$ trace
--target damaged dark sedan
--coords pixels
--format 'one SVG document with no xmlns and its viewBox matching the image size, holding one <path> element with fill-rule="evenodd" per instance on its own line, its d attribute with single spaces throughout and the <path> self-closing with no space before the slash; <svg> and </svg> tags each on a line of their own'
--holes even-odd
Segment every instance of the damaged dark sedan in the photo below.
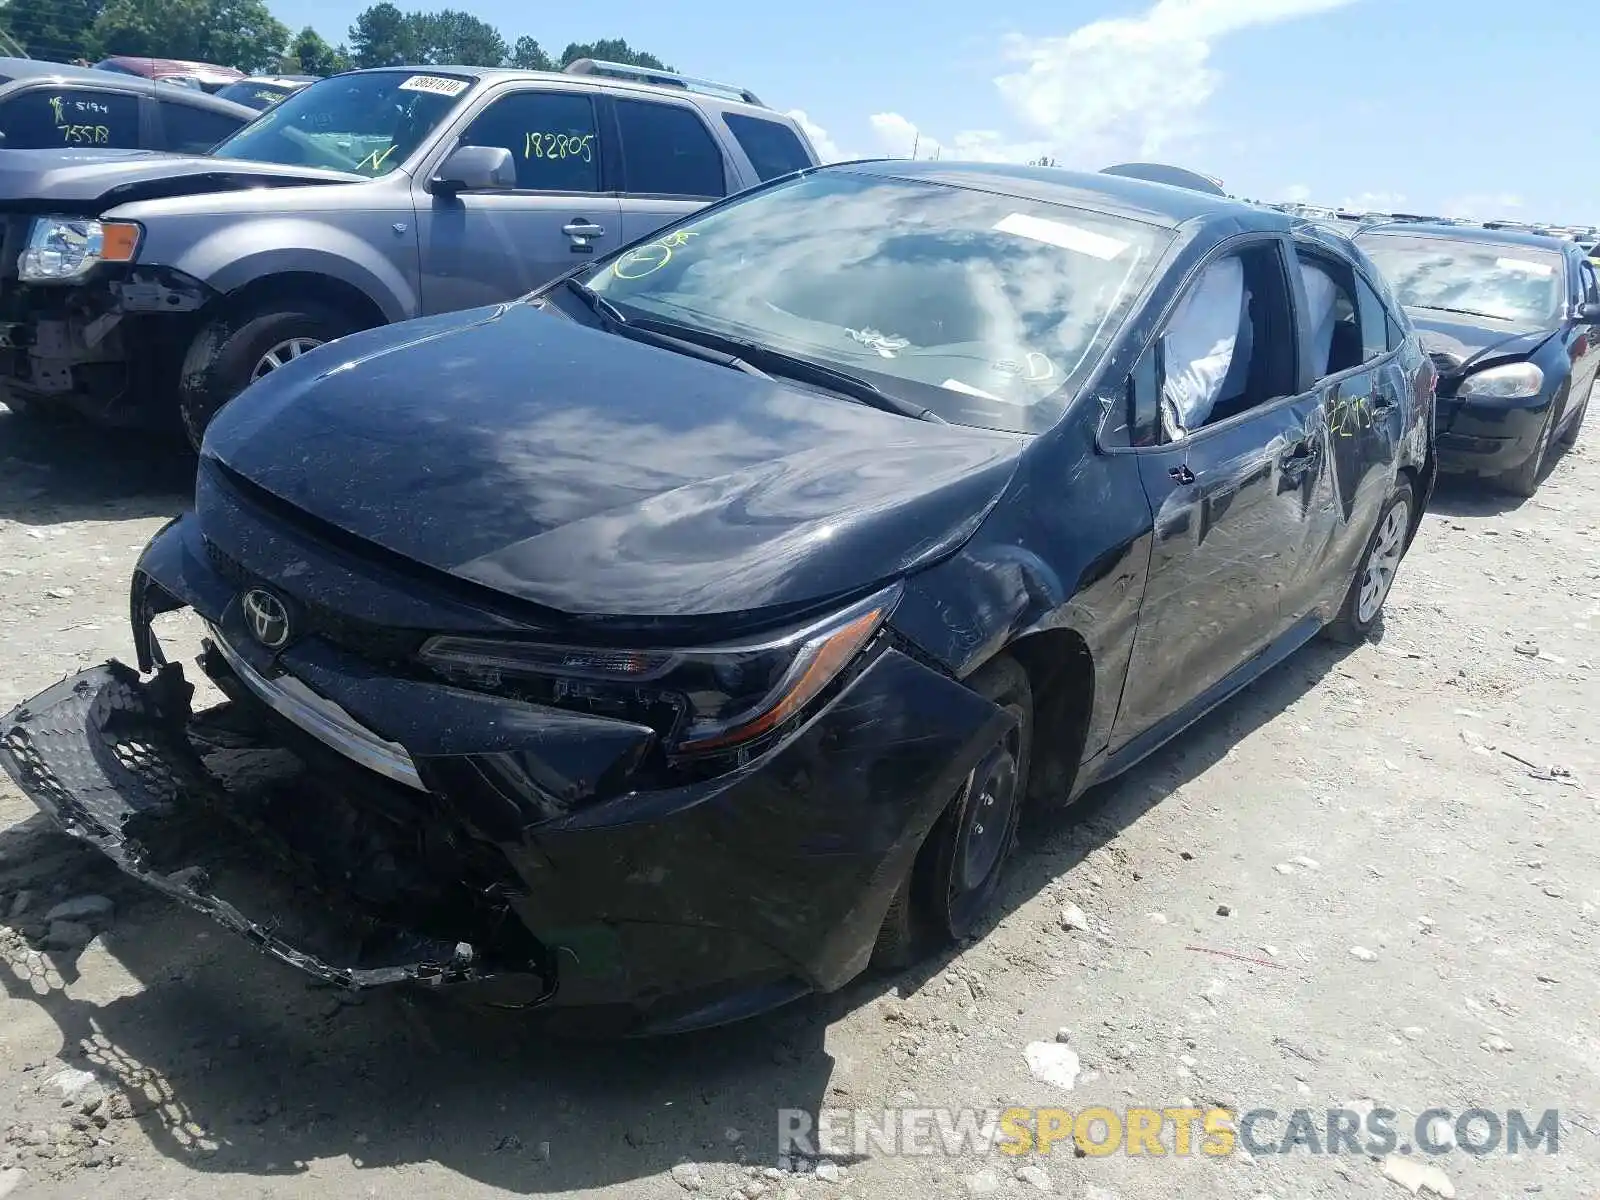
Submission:
<svg viewBox="0 0 1600 1200">
<path fill-rule="evenodd" d="M 161 530 L 138 561 L 130 603 L 138 664 L 95 667 L 26 702 L 0 723 L 0 761 L 42 809 L 130 872 L 310 973 L 352 988 L 403 981 L 467 986 L 487 1004 L 533 1008 L 579 1027 L 654 1034 L 721 1023 L 844 984 L 873 963 L 892 965 L 985 928 L 1024 809 L 1062 804 L 1128 767 L 1322 631 L 1355 640 L 1372 631 L 1432 489 L 1433 366 L 1370 262 L 1342 236 L 1281 214 L 1142 180 L 998 166 L 889 162 L 807 169 L 713 206 L 516 302 L 352 334 L 285 365 L 224 406 L 204 437 L 194 508 Z M 198 667 L 228 700 L 205 709 L 156 630 L 186 608 L 205 622 Z M 279 769 L 228 773 L 249 755 L 269 755 Z"/>
<path fill-rule="evenodd" d="M 1576 443 L 1600 363 L 1600 286 L 1594 266 L 1577 243 L 1529 232 L 1410 223 L 1377 227 L 1358 234 L 1359 244 L 1381 269 L 1414 323 L 1439 370 L 1437 417 L 1441 469 L 1485 479 L 1524 498 L 1536 493 L 1553 447 Z"/>
</svg>

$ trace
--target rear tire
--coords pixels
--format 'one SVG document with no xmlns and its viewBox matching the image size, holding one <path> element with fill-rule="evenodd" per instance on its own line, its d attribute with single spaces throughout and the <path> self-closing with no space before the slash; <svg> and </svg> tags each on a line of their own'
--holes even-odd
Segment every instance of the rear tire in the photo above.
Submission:
<svg viewBox="0 0 1600 1200">
<path fill-rule="evenodd" d="M 1409 483 L 1401 481 L 1380 513 L 1338 615 L 1323 631 L 1331 640 L 1347 644 L 1357 644 L 1366 640 L 1381 619 L 1383 608 L 1406 549 L 1415 505 L 1414 493 Z"/>
<path fill-rule="evenodd" d="M 302 353 L 355 331 L 361 324 L 347 312 L 324 302 L 283 298 L 271 298 L 222 314 L 201 329 L 188 349 L 180 374 L 179 411 L 190 445 L 198 451 L 206 428 L 219 410 L 256 379 Z"/>
<path fill-rule="evenodd" d="M 911 869 L 891 901 L 873 953 L 873 965 L 885 970 L 907 967 L 927 951 L 968 937 L 980 926 L 992 904 L 1013 847 L 1028 785 L 1033 729 L 1033 699 L 1027 673 L 1015 660 L 1003 655 L 986 664 L 969 681 L 969 688 L 1012 713 L 1017 724 L 981 758 L 932 828 Z"/>
</svg>

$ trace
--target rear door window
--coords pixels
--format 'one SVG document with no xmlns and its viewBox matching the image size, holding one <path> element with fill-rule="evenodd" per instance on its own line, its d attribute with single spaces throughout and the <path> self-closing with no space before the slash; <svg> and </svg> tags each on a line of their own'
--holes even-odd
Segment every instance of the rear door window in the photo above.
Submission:
<svg viewBox="0 0 1600 1200">
<path fill-rule="evenodd" d="M 724 121 L 755 169 L 759 179 L 765 181 L 812 165 L 812 161 L 798 137 L 790 127 L 780 122 L 739 114 L 729 113 L 724 115 Z"/>
<path fill-rule="evenodd" d="M 84 148 L 138 148 L 140 144 L 140 117 L 138 96 L 84 88 L 49 89 L 36 88 L 14 95 L 0 104 L 0 134 L 4 135 L 3 147 L 10 149 Z"/>
<path fill-rule="evenodd" d="M 621 139 L 626 193 L 637 195 L 717 199 L 727 193 L 723 156 L 716 142 L 694 110 L 678 105 L 635 100 L 619 99 L 614 102 Z"/>
<path fill-rule="evenodd" d="M 182 153 L 203 154 L 238 130 L 245 123 L 240 118 L 191 105 L 162 99 L 159 104 L 162 126 L 162 149 Z"/>
<path fill-rule="evenodd" d="M 460 140 L 463 145 L 502 146 L 510 150 L 515 161 L 518 190 L 569 193 L 598 193 L 601 189 L 601 151 L 593 101 L 585 93 L 528 91 L 506 95 L 494 101 L 474 119 Z"/>
</svg>

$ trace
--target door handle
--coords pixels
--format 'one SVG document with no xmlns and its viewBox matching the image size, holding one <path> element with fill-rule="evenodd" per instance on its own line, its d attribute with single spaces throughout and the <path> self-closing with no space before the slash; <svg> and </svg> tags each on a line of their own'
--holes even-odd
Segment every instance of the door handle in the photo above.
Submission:
<svg viewBox="0 0 1600 1200">
<path fill-rule="evenodd" d="M 1178 485 L 1188 485 L 1194 483 L 1196 477 L 1187 464 L 1181 464 L 1169 469 L 1169 475 Z"/>
<path fill-rule="evenodd" d="M 605 231 L 603 227 L 588 221 L 580 219 L 568 223 L 562 227 L 562 232 L 570 238 L 577 239 L 585 239 L 603 236 Z"/>
</svg>

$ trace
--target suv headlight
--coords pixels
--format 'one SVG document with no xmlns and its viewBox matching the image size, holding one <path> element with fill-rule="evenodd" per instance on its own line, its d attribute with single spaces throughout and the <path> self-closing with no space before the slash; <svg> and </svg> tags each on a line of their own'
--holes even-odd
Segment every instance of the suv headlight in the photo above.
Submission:
<svg viewBox="0 0 1600 1200">
<path fill-rule="evenodd" d="M 419 660 L 444 675 L 488 687 L 500 687 L 508 680 L 542 681 L 554 703 L 620 700 L 634 713 L 671 711 L 670 728 L 663 731 L 674 755 L 721 754 L 761 739 L 807 707 L 857 656 L 883 624 L 901 594 L 898 583 L 828 617 L 773 637 L 692 649 L 634 650 L 527 642 L 454 635 L 433 636 L 419 651 Z"/>
<path fill-rule="evenodd" d="M 139 225 L 129 222 L 116 222 L 74 217 L 46 216 L 33 220 L 25 247 L 18 260 L 19 278 L 25 282 L 67 281 L 80 278 L 100 262 L 130 262 L 134 260 L 142 231 Z"/>
<path fill-rule="evenodd" d="M 1537 396 L 1544 384 L 1543 370 L 1531 363 L 1522 362 L 1493 367 L 1468 375 L 1457 388 L 1457 397 L 1467 399 L 1512 400 Z"/>
</svg>

